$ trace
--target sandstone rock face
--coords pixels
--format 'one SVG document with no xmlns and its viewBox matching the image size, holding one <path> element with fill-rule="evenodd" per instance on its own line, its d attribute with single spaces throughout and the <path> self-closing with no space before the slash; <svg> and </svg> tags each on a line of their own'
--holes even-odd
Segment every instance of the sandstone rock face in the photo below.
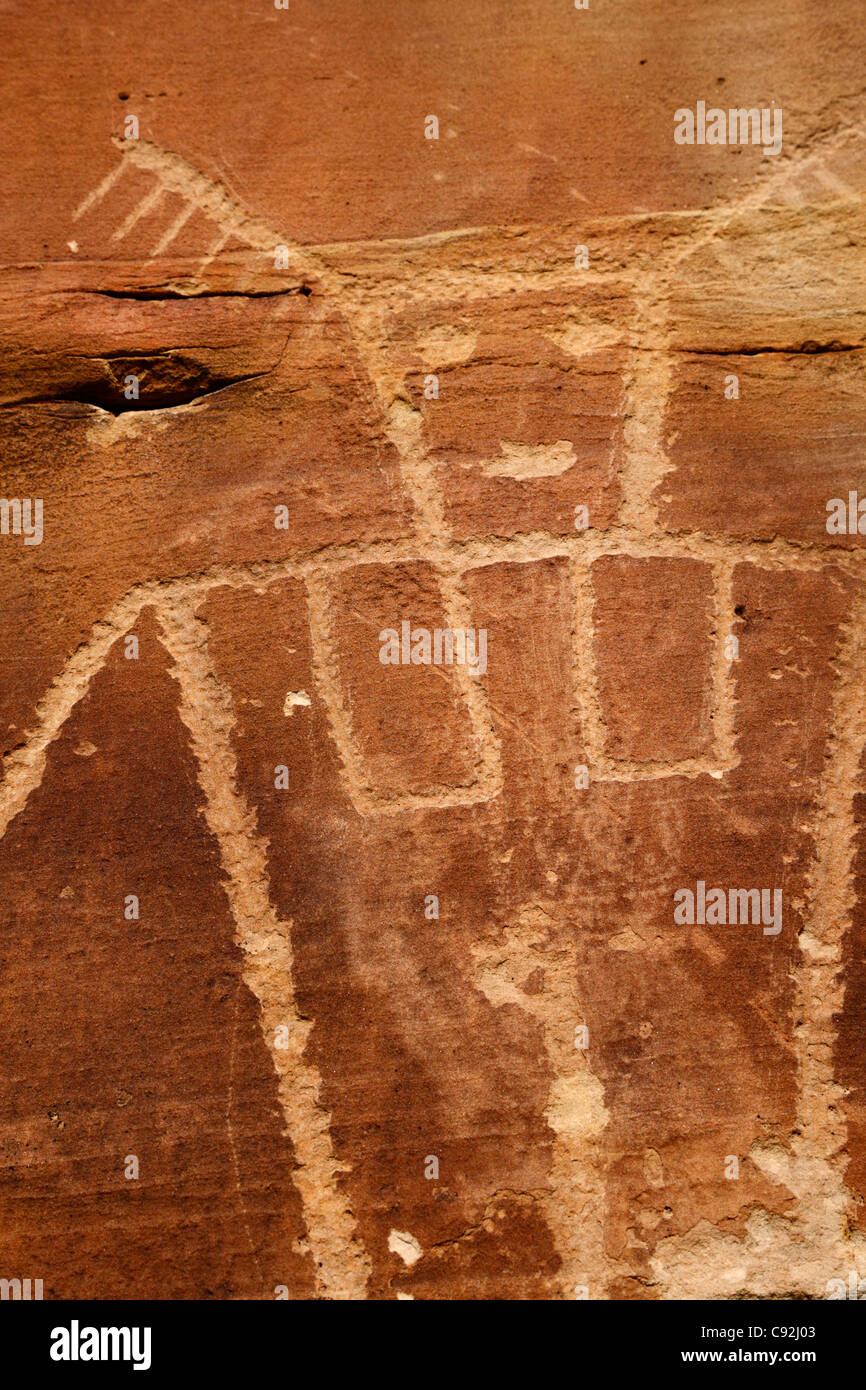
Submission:
<svg viewBox="0 0 866 1390">
<path fill-rule="evenodd" d="M 866 1264 L 866 533 L 864 204 L 866 159 L 860 7 L 743 6 L 534 0 L 527 4 L 231 0 L 106 10 L 13 1 L 0 20 L 10 84 L 0 119 L 10 152 L 0 235 L 0 670 L 0 874 L 0 1278 L 40 1278 L 50 1298 L 545 1299 L 822 1298 Z M 783 113 L 782 143 L 676 143 L 677 111 Z"/>
</svg>

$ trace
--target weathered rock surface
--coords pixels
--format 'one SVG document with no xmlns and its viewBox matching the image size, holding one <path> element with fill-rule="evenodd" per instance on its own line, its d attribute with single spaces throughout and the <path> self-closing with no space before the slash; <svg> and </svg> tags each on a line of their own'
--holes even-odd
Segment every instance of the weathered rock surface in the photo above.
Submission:
<svg viewBox="0 0 866 1390">
<path fill-rule="evenodd" d="M 866 495 L 863 49 L 858 7 L 649 5 L 331 3 L 231 0 L 191 7 L 164 0 L 121 16 L 15 0 L 0 19 L 11 82 L 0 120 L 11 151 L 0 234 L 0 495 L 43 503 L 42 537 L 0 533 L 0 727 L 5 765 L 0 794 L 0 1277 L 40 1277 L 50 1298 L 557 1298 L 826 1297 L 831 1280 L 866 1274 L 866 538 L 828 530 L 828 501 Z M 698 102 L 784 110 L 783 150 L 674 144 L 674 111 Z M 484 661 L 382 663 L 383 632 L 409 633 L 485 633 Z M 706 889 L 781 894 L 781 922 L 675 917 L 676 893 Z"/>
</svg>

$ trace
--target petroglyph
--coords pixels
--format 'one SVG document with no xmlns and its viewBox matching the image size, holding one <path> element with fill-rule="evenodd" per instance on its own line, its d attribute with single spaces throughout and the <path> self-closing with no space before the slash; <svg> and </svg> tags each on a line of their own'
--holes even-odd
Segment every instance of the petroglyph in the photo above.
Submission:
<svg viewBox="0 0 866 1390">
<path fill-rule="evenodd" d="M 569 469 L 576 462 L 574 447 L 569 441 L 557 441 L 550 445 L 531 446 L 502 440 L 500 445 L 501 457 L 480 465 L 483 472 L 489 476 L 501 476 L 522 479 L 557 476 Z"/>
<path fill-rule="evenodd" d="M 753 1209 L 741 1239 L 707 1222 L 659 1242 L 650 1261 L 657 1291 L 664 1297 L 823 1296 L 827 1280 L 866 1260 L 862 1237 L 851 1230 L 852 1198 L 845 1184 L 843 1096 L 832 1066 L 837 1018 L 843 1004 L 842 948 L 853 908 L 854 806 L 866 733 L 863 705 L 866 558 L 830 538 L 746 540 L 712 525 L 665 527 L 661 509 L 673 464 L 667 425 L 680 362 L 695 328 L 682 322 L 677 279 L 689 264 L 727 284 L 740 273 L 732 251 L 749 215 L 783 219 L 806 206 L 859 207 L 863 193 L 842 174 L 863 154 L 861 133 L 835 129 L 761 174 L 735 202 L 654 218 L 656 236 L 640 241 L 643 218 L 605 219 L 595 229 L 608 248 L 631 236 L 635 249 L 592 260 L 579 285 L 621 297 L 607 321 L 594 309 L 556 306 L 542 333 L 578 366 L 596 353 L 621 352 L 623 458 L 613 519 L 579 531 L 482 529 L 470 538 L 455 534 L 445 464 L 432 452 L 408 365 L 396 362 L 388 327 L 397 315 L 446 303 L 450 321 L 435 328 L 421 321 L 405 346 L 431 370 L 472 363 L 482 337 L 459 310 L 501 296 L 575 291 L 574 265 L 551 256 L 550 242 L 573 243 L 575 228 L 471 228 L 400 240 L 301 247 L 182 157 L 146 141 L 116 141 L 120 158 L 72 215 L 77 236 L 93 214 L 106 211 L 132 171 L 153 178 L 151 190 L 114 222 L 111 243 L 129 243 L 172 194 L 182 205 L 158 236 L 148 230 L 148 273 L 159 291 L 159 261 L 197 213 L 214 227 L 192 276 L 171 281 L 172 292 L 190 299 L 212 293 L 270 292 L 313 290 L 340 317 L 373 399 L 376 431 L 395 449 L 412 528 L 402 538 L 326 543 L 247 563 L 220 562 L 133 585 L 94 626 L 34 709 L 34 725 L 7 759 L 0 795 L 0 832 L 4 835 L 43 780 L 49 751 L 117 643 L 148 606 L 156 609 L 179 688 L 178 708 L 191 739 L 209 829 L 216 838 L 247 984 L 261 1006 L 260 1026 L 273 1062 L 319 1293 L 330 1298 L 364 1298 L 373 1264 L 358 1232 L 319 1071 L 307 1055 L 312 1022 L 297 1007 L 292 923 L 277 912 L 256 810 L 239 788 L 233 704 L 211 661 L 200 607 L 217 588 L 264 594 L 287 579 L 300 580 L 307 594 L 312 685 L 286 692 L 281 711 L 295 730 L 321 707 L 350 804 L 373 834 L 383 819 L 470 808 L 496 815 L 510 788 L 495 705 L 485 683 L 454 667 L 458 697 L 471 729 L 473 780 L 404 794 L 376 784 L 361 748 L 338 638 L 336 581 L 356 567 L 426 561 L 434 570 L 445 624 L 454 629 L 475 625 L 466 579 L 510 562 L 529 567 L 566 560 L 573 598 L 569 696 L 578 715 L 591 786 L 725 782 L 741 767 L 736 682 L 724 641 L 736 627 L 734 572 L 745 563 L 779 576 L 837 574 L 856 585 L 857 596 L 834 661 L 832 732 L 812 826 L 815 838 L 807 912 L 794 969 L 797 1124 L 789 1144 L 755 1142 L 749 1156 L 763 1177 L 793 1197 L 792 1215 Z M 553 1137 L 551 1171 L 534 1195 L 558 1254 L 557 1297 L 569 1298 L 583 1284 L 602 1291 L 627 1268 L 605 1248 L 606 1174 L 603 1146 L 612 1116 L 591 1052 L 574 1046 L 574 1031 L 585 1022 L 579 999 L 580 951 L 562 946 L 534 904 L 525 902 L 499 936 L 470 941 L 474 985 L 497 1015 L 509 1005 L 531 1018 L 542 1036 L 548 1087 L 542 1115 Z M 596 657 L 594 564 L 609 557 L 703 561 L 710 569 L 712 614 L 706 641 L 708 750 L 687 758 L 614 757 Z M 580 462 L 579 444 L 510 438 L 465 473 L 518 484 L 563 477 Z M 100 433 L 102 448 L 132 435 L 146 442 L 166 421 L 123 418 Z M 424 1269 L 426 1255 L 417 1237 L 392 1227 L 386 1246 L 409 1269 Z M 630 929 L 609 934 L 614 955 L 645 949 L 644 938 Z M 661 1160 L 649 1159 L 642 1176 L 653 1191 L 666 1183 Z M 288 269 L 273 270 L 276 246 L 288 247 Z M 288 1025 L 289 1048 L 273 1046 L 275 1028 Z M 232 241 L 247 249 L 220 256 Z"/>
<path fill-rule="evenodd" d="M 262 1033 L 271 1043 L 280 1027 L 287 1029 L 287 1047 L 270 1046 L 288 1131 L 299 1163 L 293 1178 L 301 1193 L 311 1251 L 324 1297 L 343 1299 L 363 1298 L 369 1269 L 366 1254 L 356 1238 L 354 1219 L 337 1181 L 341 1166 L 332 1153 L 329 1116 L 320 1105 L 321 1077 L 305 1056 L 311 1023 L 300 1016 L 293 998 L 293 952 L 290 923 L 279 920 L 271 906 L 266 866 L 266 849 L 255 828 L 255 814 L 238 790 L 235 759 L 231 744 L 233 716 L 229 694 L 220 686 L 208 658 L 206 629 L 191 605 L 159 606 L 160 625 L 181 691 L 180 714 L 190 733 L 196 755 L 208 823 L 219 844 L 226 878 L 225 885 L 245 961 L 244 978 L 261 1004 Z"/>
<path fill-rule="evenodd" d="M 575 1298 L 575 1289 L 593 1286 L 598 1297 L 613 1267 L 605 1254 L 603 1242 L 605 1199 L 599 1141 L 609 1118 L 605 1105 L 603 1087 L 592 1072 L 586 1047 L 578 1047 L 574 1037 L 585 1024 L 573 981 L 577 972 L 572 954 L 554 946 L 544 910 L 528 903 L 518 912 L 515 926 L 506 928 L 503 941 L 472 946 L 476 985 L 497 1008 L 510 1003 L 529 1013 L 541 1026 L 552 1075 L 544 1116 L 555 1136 L 548 1191 L 540 1198 L 562 1262 L 558 1278 L 561 1298 Z M 538 993 L 529 993 L 525 985 L 538 970 L 543 971 L 543 986 Z"/>
</svg>

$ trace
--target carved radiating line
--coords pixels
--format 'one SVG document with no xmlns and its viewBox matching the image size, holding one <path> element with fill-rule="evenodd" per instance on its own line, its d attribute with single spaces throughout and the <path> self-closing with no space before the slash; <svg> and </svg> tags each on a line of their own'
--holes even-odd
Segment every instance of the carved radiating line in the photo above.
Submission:
<svg viewBox="0 0 866 1390">
<path fill-rule="evenodd" d="M 197 268 L 196 274 L 200 276 L 207 267 L 215 258 L 219 252 L 231 239 L 236 232 L 236 227 L 231 227 L 225 230 L 221 230 L 219 237 L 214 241 L 204 257 L 200 262 Z"/>
<path fill-rule="evenodd" d="M 132 230 L 141 218 L 145 217 L 158 205 L 164 194 L 163 188 L 158 184 L 154 189 L 144 196 L 137 206 L 133 209 L 120 227 L 112 233 L 111 241 L 116 242 L 124 239 Z"/>
<path fill-rule="evenodd" d="M 104 198 L 119 178 L 125 167 L 125 163 L 122 159 L 89 195 L 88 194 L 73 214 L 73 221 L 77 221 L 93 206 Z"/>
<path fill-rule="evenodd" d="M 160 239 L 152 253 L 154 257 L 159 256 L 177 236 L 189 219 L 198 208 L 191 202 L 183 206 L 180 212 Z"/>
</svg>

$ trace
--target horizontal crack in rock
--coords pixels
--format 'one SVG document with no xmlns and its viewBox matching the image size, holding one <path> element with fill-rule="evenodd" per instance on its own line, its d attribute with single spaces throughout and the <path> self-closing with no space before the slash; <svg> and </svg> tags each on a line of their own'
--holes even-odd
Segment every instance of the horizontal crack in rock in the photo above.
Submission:
<svg viewBox="0 0 866 1390">
<path fill-rule="evenodd" d="M 169 409 L 180 405 L 193 404 L 228 387 L 267 376 L 270 370 L 237 374 L 210 370 L 199 363 L 172 356 L 155 356 L 144 358 L 128 355 L 123 358 L 123 377 L 119 380 L 106 358 L 102 359 L 103 373 L 78 383 L 30 396 L 15 397 L 0 403 L 0 408 L 61 402 L 94 406 L 115 416 L 127 413 Z M 139 395 L 134 399 L 126 398 L 124 378 L 128 375 L 137 376 Z"/>
</svg>

